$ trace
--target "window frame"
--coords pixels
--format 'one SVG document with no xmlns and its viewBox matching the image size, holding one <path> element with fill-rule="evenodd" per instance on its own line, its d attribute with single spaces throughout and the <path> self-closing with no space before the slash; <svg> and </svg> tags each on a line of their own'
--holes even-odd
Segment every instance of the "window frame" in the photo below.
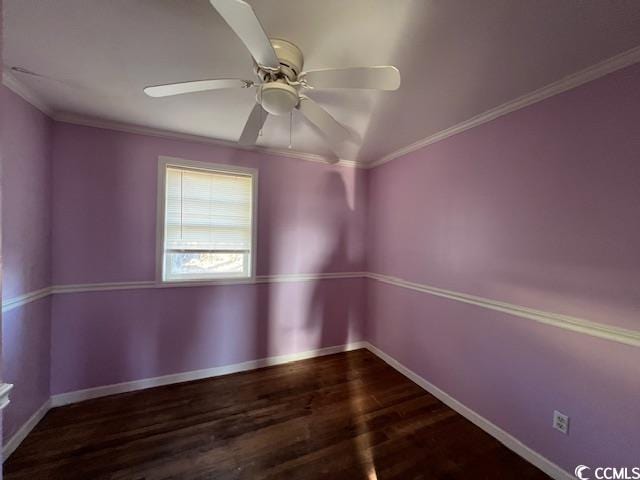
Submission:
<svg viewBox="0 0 640 480">
<path fill-rule="evenodd" d="M 190 160 L 174 157 L 160 155 L 158 159 L 157 180 L 157 195 L 156 242 L 156 282 L 162 284 L 202 284 L 227 282 L 255 282 L 256 276 L 257 240 L 257 233 L 258 169 L 252 168 Z M 229 276 L 176 279 L 176 278 L 165 279 L 165 259 L 166 201 L 166 173 L 168 167 L 174 167 L 216 173 L 245 175 L 251 177 L 251 249 L 249 253 L 248 276 L 233 275 Z"/>
</svg>

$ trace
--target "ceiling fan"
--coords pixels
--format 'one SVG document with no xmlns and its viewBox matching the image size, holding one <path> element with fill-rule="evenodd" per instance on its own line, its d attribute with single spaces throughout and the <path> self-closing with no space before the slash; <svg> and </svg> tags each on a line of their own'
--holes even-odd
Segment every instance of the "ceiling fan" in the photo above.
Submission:
<svg viewBox="0 0 640 480">
<path fill-rule="evenodd" d="M 303 71 L 303 54 L 297 46 L 283 39 L 268 38 L 251 6 L 243 0 L 209 0 L 212 5 L 246 46 L 255 61 L 256 81 L 222 78 L 191 81 L 145 87 L 144 92 L 151 97 L 163 97 L 196 92 L 230 88 L 256 88 L 256 104 L 249 116 L 238 142 L 244 146 L 254 145 L 268 115 L 288 115 L 295 109 L 299 110 L 306 119 L 319 130 L 334 149 L 350 137 L 350 132 L 318 104 L 301 92 L 312 89 L 338 88 L 396 90 L 400 84 L 400 74 L 397 68 L 392 66 L 377 66 Z M 337 155 L 329 161 L 338 162 Z"/>
</svg>

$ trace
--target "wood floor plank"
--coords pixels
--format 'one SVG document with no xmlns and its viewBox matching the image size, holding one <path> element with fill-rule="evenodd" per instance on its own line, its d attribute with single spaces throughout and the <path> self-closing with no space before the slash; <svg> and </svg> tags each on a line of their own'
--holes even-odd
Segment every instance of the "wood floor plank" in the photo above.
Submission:
<svg viewBox="0 0 640 480">
<path fill-rule="evenodd" d="M 6 480 L 37 479 L 236 480 L 313 479 L 414 479 L 513 478 L 532 480 L 548 477 L 365 349 L 245 372 L 95 399 L 51 410 L 4 465 Z"/>
</svg>

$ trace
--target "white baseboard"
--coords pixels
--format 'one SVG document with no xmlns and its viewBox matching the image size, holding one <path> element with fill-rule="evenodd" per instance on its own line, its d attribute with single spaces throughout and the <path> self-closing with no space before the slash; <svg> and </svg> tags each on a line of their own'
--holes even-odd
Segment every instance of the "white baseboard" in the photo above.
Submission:
<svg viewBox="0 0 640 480">
<path fill-rule="evenodd" d="M 355 342 L 347 344 L 323 348 L 292 354 L 276 356 L 229 365 L 174 374 L 144 379 L 58 394 L 51 397 L 51 407 L 56 407 L 104 396 L 140 390 L 160 386 L 219 376 L 269 366 L 282 364 L 305 359 L 347 351 L 365 347 L 365 342 Z"/>
<path fill-rule="evenodd" d="M 361 341 L 342 345 L 329 347 L 291 354 L 270 357 L 224 366 L 185 372 L 98 387 L 55 395 L 48 399 L 10 439 L 4 446 L 2 450 L 3 455 L 2 459 L 3 463 L 16 449 L 24 439 L 42 419 L 47 412 L 52 408 L 79 402 L 90 399 L 121 393 L 134 391 L 171 384 L 219 376 L 269 366 L 282 364 L 361 348 L 365 348 L 366 342 Z"/>
<path fill-rule="evenodd" d="M 51 407 L 51 399 L 47 399 L 41 406 L 22 426 L 8 441 L 2 448 L 2 458 L 3 462 L 10 456 L 26 437 L 44 417 Z"/>
<path fill-rule="evenodd" d="M 381 359 L 454 410 L 491 435 L 509 448 L 556 480 L 573 480 L 574 477 L 557 465 L 531 449 L 514 437 L 455 399 L 367 341 L 361 341 L 338 346 L 329 347 L 292 354 L 271 357 L 218 367 L 192 371 L 98 387 L 55 395 L 45 402 L 32 416 L 11 438 L 3 448 L 3 461 L 7 459 L 45 415 L 50 408 L 71 404 L 94 398 L 172 384 L 213 377 L 306 359 L 362 348 L 366 348 Z"/>
<path fill-rule="evenodd" d="M 455 399 L 378 348 L 368 342 L 364 342 L 366 348 L 399 372 L 430 393 L 452 409 L 501 442 L 507 447 L 556 480 L 575 480 L 575 478 L 559 466 L 547 459 L 524 444 L 516 438 L 466 406 Z"/>
</svg>

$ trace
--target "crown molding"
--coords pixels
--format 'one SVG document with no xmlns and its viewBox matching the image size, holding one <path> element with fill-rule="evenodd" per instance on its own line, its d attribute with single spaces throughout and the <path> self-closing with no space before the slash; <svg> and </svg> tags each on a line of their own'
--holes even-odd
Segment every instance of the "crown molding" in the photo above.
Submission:
<svg viewBox="0 0 640 480">
<path fill-rule="evenodd" d="M 167 139 L 209 144 L 229 148 L 309 161 L 326 164 L 355 168 L 362 168 L 367 166 L 361 162 L 340 158 L 334 165 L 325 157 L 321 155 L 291 150 L 257 146 L 250 147 L 242 146 L 234 142 L 197 135 L 169 131 L 155 128 L 123 123 L 102 119 L 84 116 L 61 111 L 55 111 L 44 102 L 40 97 L 8 71 L 4 68 L 2 76 L 2 82 L 5 86 L 43 113 L 58 122 L 135 134 L 150 136 Z"/>
<path fill-rule="evenodd" d="M 2 84 L 47 116 L 53 117 L 53 110 L 36 94 L 29 88 L 27 87 L 7 70 L 3 68 L 2 75 Z"/>
<path fill-rule="evenodd" d="M 197 135 L 175 132 L 159 129 L 93 118 L 62 112 L 58 112 L 53 115 L 53 119 L 58 122 L 135 134 L 150 136 L 173 140 L 179 140 L 213 145 L 241 150 L 309 161 L 325 164 L 331 164 L 326 158 L 320 155 L 285 149 L 279 149 L 257 146 L 250 147 L 242 146 L 234 142 Z M 351 160 L 340 159 L 335 165 L 354 168 L 363 167 L 362 163 Z"/>
<path fill-rule="evenodd" d="M 335 164 L 346 167 L 371 169 L 432 144 L 505 115 L 589 82 L 628 66 L 640 62 L 640 45 L 547 85 L 482 113 L 396 150 L 372 162 L 367 162 L 341 159 Z M 15 93 L 54 120 L 65 123 L 169 139 L 179 140 L 216 145 L 240 150 L 257 152 L 326 164 L 330 163 L 326 158 L 320 155 L 290 150 L 256 146 L 252 147 L 241 146 L 234 142 L 196 135 L 188 134 L 88 117 L 64 112 L 55 112 L 41 99 L 9 72 L 5 69 L 3 73 L 2 83 Z"/>
<path fill-rule="evenodd" d="M 499 117 L 523 108 L 584 84 L 630 65 L 640 62 L 640 46 L 633 48 L 561 79 L 489 110 L 453 126 L 426 137 L 394 151 L 373 162 L 366 164 L 366 168 L 373 168 L 406 155 L 419 149 L 493 120 Z"/>
</svg>

